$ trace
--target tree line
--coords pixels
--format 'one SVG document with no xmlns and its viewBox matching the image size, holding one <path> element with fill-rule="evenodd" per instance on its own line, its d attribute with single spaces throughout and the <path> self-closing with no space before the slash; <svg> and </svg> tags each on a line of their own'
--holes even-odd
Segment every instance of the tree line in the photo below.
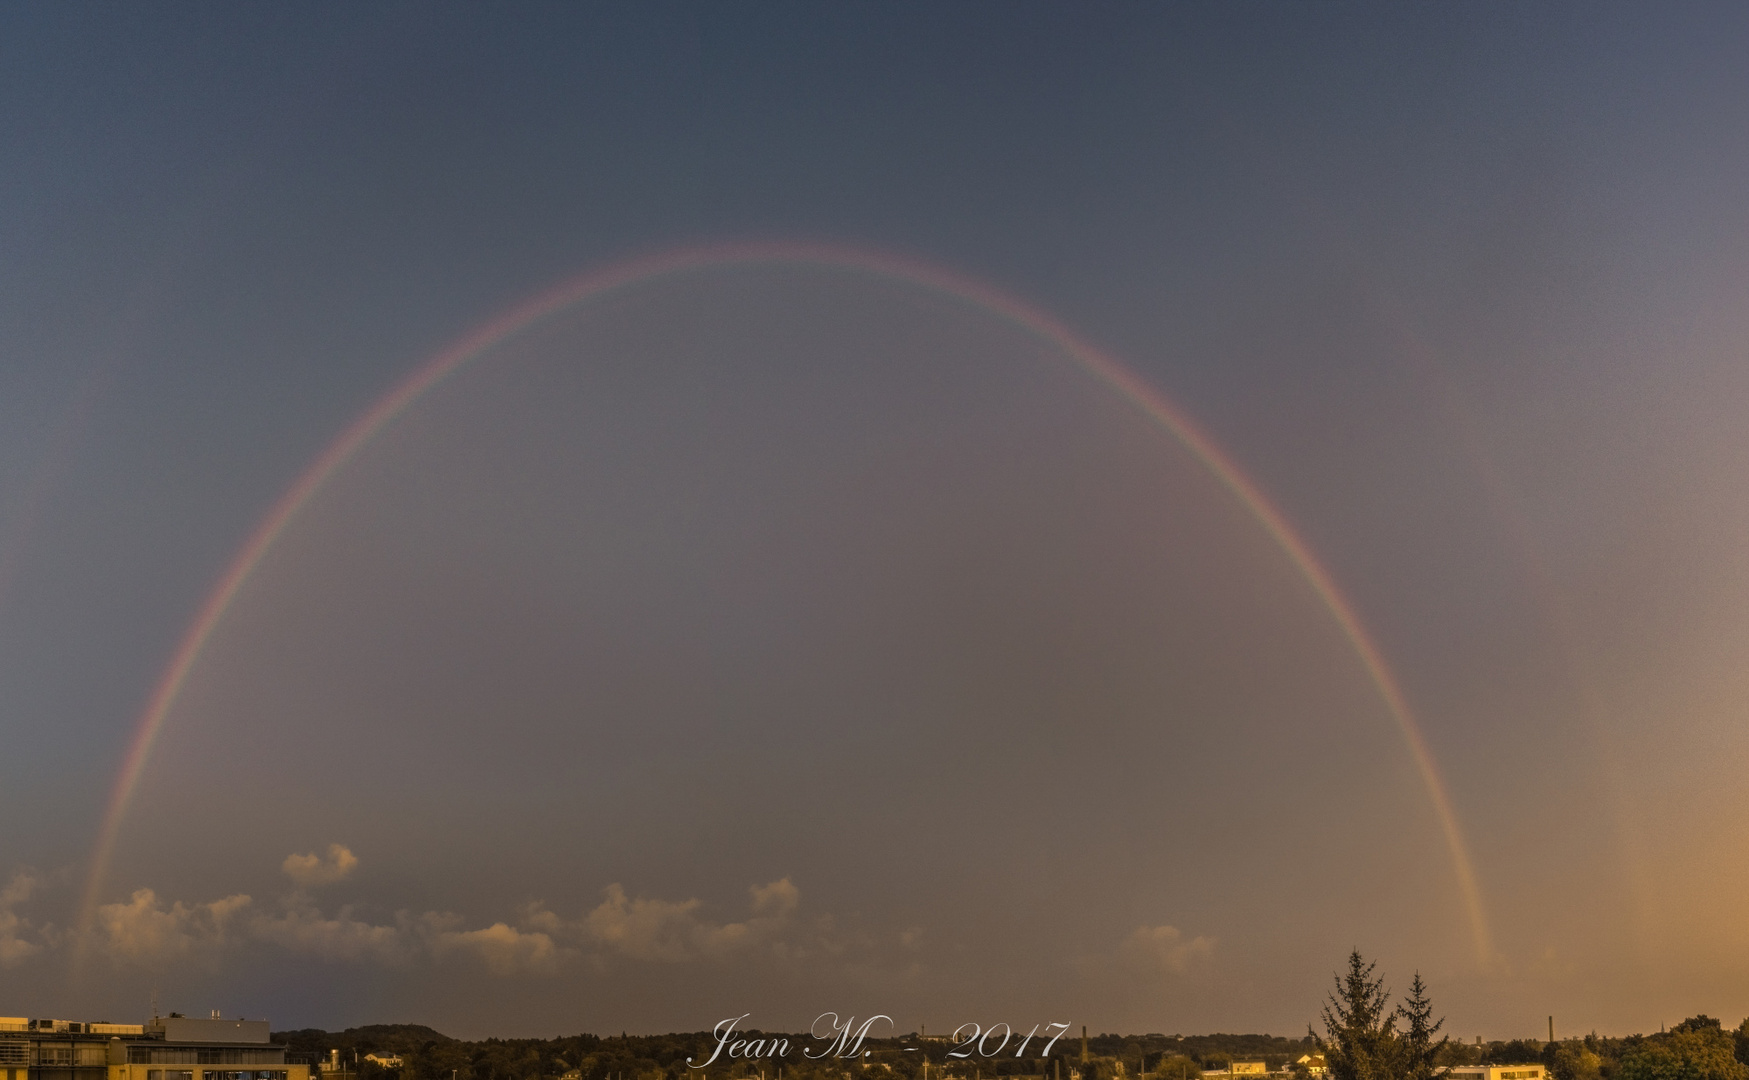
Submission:
<svg viewBox="0 0 1749 1080">
<path fill-rule="evenodd" d="M 952 1043 L 911 1035 L 869 1040 L 866 1063 L 808 1060 L 796 1051 L 779 1061 L 722 1062 L 701 1073 L 686 1062 L 708 1058 L 713 1042 L 710 1031 L 644 1036 L 583 1034 L 553 1039 L 457 1040 L 421 1025 L 377 1025 L 333 1033 L 312 1029 L 276 1033 L 274 1038 L 311 1062 L 338 1048 L 348 1063 L 368 1053 L 395 1054 L 404 1062 L 397 1070 L 361 1060 L 355 1080 L 637 1080 L 957 1080 L 1027 1076 L 1055 1080 L 1200 1080 L 1204 1071 L 1225 1069 L 1233 1060 L 1263 1060 L 1273 1072 L 1294 1071 L 1311 1080 L 1300 1057 L 1322 1055 L 1331 1080 L 1431 1080 L 1451 1065 L 1543 1064 L 1550 1080 L 1749 1080 L 1749 1019 L 1733 1030 L 1705 1015 L 1688 1018 L 1666 1033 L 1620 1037 L 1588 1036 L 1554 1042 L 1518 1040 L 1471 1045 L 1445 1037 L 1424 983 L 1417 972 L 1405 997 L 1394 1003 L 1372 964 L 1354 951 L 1322 1009 L 1323 1033 L 1309 1030 L 1303 1039 L 1256 1034 L 1170 1035 L 1093 1035 L 1083 1061 L 1079 1038 L 1065 1035 L 1048 1061 L 1039 1057 L 949 1060 Z M 781 1035 L 797 1047 L 813 1045 L 805 1034 L 748 1031 L 746 1037 Z"/>
<path fill-rule="evenodd" d="M 1429 1080 L 1450 1066 L 1543 1064 L 1550 1080 L 1749 1080 L 1749 1018 L 1732 1031 L 1705 1014 L 1687 1019 L 1667 1032 L 1611 1038 L 1594 1035 L 1558 1041 L 1519 1040 L 1472 1046 L 1439 1034 L 1444 1019 L 1435 1019 L 1426 987 L 1417 972 L 1407 997 L 1393 1007 L 1375 967 L 1354 950 L 1323 1010 L 1324 1034 L 1309 1032 L 1326 1061 L 1329 1080 Z"/>
</svg>

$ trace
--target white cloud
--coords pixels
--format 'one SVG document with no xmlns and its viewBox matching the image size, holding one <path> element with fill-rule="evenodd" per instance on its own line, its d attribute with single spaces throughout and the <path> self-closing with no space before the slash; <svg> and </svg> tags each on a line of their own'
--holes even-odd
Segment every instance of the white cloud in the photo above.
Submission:
<svg viewBox="0 0 1749 1080">
<path fill-rule="evenodd" d="M 138 889 L 128 902 L 100 906 L 96 916 L 96 934 L 108 953 L 117 959 L 141 961 L 188 955 L 193 952 L 219 948 L 235 939 L 240 914 L 253 903 L 249 895 L 237 894 L 208 903 L 187 905 L 179 901 L 167 908 L 161 905 L 152 889 Z"/>
<path fill-rule="evenodd" d="M 551 936 L 541 931 L 523 932 L 503 922 L 497 922 L 486 928 L 469 931 L 439 931 L 433 937 L 433 947 L 439 955 L 458 952 L 470 954 L 480 959 L 493 974 L 504 976 L 529 972 L 551 972 L 563 957 L 559 948 Z"/>
<path fill-rule="evenodd" d="M 319 856 L 313 853 L 288 855 L 282 864 L 282 870 L 299 888 L 311 888 L 334 883 L 345 879 L 357 868 L 358 860 L 346 846 L 336 843 L 329 845 L 326 856 Z"/>
<path fill-rule="evenodd" d="M 629 899 L 622 885 L 615 883 L 607 887 L 604 901 L 582 918 L 582 928 L 585 939 L 635 959 L 663 962 L 679 962 L 693 958 L 690 940 L 698 926 L 696 912 L 702 903 L 696 899 L 679 902 L 643 898 Z"/>
<path fill-rule="evenodd" d="M 741 922 L 718 924 L 702 919 L 698 913 L 701 903 L 697 898 L 681 901 L 628 897 L 622 885 L 614 883 L 605 890 L 603 902 L 583 916 L 579 923 L 568 926 L 544 911 L 530 912 L 530 920 L 551 930 L 570 933 L 583 942 L 632 959 L 668 963 L 720 958 L 778 937 L 799 905 L 799 890 L 787 877 L 766 885 L 750 887 L 753 917 Z"/>
<path fill-rule="evenodd" d="M 0 967 L 12 967 L 42 950 L 40 945 L 25 939 L 23 935 L 31 929 L 29 922 L 16 914 L 12 909 L 28 900 L 40 883 L 33 874 L 22 870 L 15 873 L 4 889 L 0 891 Z"/>
<path fill-rule="evenodd" d="M 8 910 L 28 900 L 30 896 L 41 884 L 40 880 L 29 871 L 19 870 L 13 876 L 4 889 L 0 891 L 0 910 Z"/>
<path fill-rule="evenodd" d="M 298 893 L 285 900 L 278 911 L 249 910 L 253 900 L 242 894 L 205 904 L 162 903 L 152 889 L 140 889 L 127 901 L 98 908 L 96 938 L 113 959 L 135 962 L 185 956 L 254 941 L 331 962 L 405 963 L 421 955 L 438 958 L 460 954 L 477 958 L 495 975 L 551 971 L 567 956 L 546 932 L 518 930 L 501 921 L 477 930 L 461 930 L 459 917 L 434 912 L 415 917 L 402 912 L 392 924 L 378 924 L 353 917 L 348 907 L 329 917 Z"/>
<path fill-rule="evenodd" d="M 249 927 L 252 936 L 297 953 L 313 955 L 327 961 L 350 961 L 364 959 L 394 961 L 405 960 L 411 951 L 408 932 L 401 926 L 374 924 L 351 918 L 348 909 L 342 909 L 336 918 L 327 918 L 314 907 L 287 906 L 283 914 L 258 916 Z"/>
<path fill-rule="evenodd" d="M 207 903 L 165 903 L 150 889 L 138 889 L 128 900 L 99 907 L 91 940 L 115 961 L 137 962 L 204 954 L 255 943 L 331 962 L 407 963 L 420 959 L 472 958 L 493 975 L 545 974 L 584 958 L 599 963 L 611 957 L 663 964 L 721 960 L 757 952 L 782 963 L 871 952 L 873 941 L 843 934 L 829 916 L 799 922 L 800 890 L 787 878 L 749 888 L 749 915 L 741 921 L 719 922 L 704 918 L 701 901 L 630 896 L 619 883 L 606 887 L 601 903 L 574 919 L 564 918 L 538 903 L 526 905 L 517 918 L 471 929 L 455 914 L 399 912 L 390 923 L 376 923 L 354 916 L 348 906 L 329 916 L 301 889 L 273 905 L 261 906 L 242 893 Z M 333 845 L 327 856 L 293 855 L 284 867 L 299 885 L 339 880 L 358 862 L 342 845 Z M 43 947 L 18 937 L 7 906 L 28 897 L 33 881 L 18 877 L 0 896 L 0 963 L 10 963 Z"/>
<path fill-rule="evenodd" d="M 799 890 L 787 877 L 763 886 L 753 886 L 749 889 L 752 896 L 752 909 L 755 915 L 784 918 L 793 913 L 799 905 Z"/>
<path fill-rule="evenodd" d="M 1174 973 L 1183 973 L 1194 963 L 1207 958 L 1212 952 L 1215 944 L 1214 939 L 1200 935 L 1187 940 L 1181 931 L 1170 925 L 1152 927 L 1139 927 L 1123 943 L 1122 950 L 1129 958 L 1155 970 Z"/>
</svg>

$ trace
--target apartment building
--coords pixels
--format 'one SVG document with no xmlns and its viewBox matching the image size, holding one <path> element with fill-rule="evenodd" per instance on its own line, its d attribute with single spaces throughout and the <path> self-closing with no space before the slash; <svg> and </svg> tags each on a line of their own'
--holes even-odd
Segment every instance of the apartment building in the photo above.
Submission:
<svg viewBox="0 0 1749 1080">
<path fill-rule="evenodd" d="M 176 1014 L 135 1025 L 0 1016 L 0 1080 L 312 1080 L 309 1065 L 287 1063 L 286 1048 L 270 1042 L 268 1020 L 189 1018 Z"/>
</svg>

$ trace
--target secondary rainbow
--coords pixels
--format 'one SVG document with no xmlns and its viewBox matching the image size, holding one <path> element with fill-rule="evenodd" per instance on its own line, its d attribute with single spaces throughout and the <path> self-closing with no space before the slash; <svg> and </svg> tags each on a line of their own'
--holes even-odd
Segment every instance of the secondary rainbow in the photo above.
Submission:
<svg viewBox="0 0 1749 1080">
<path fill-rule="evenodd" d="M 914 260 L 844 247 L 788 243 L 754 243 L 688 249 L 629 261 L 564 282 L 479 327 L 422 365 L 350 424 L 281 495 L 237 553 L 199 609 L 154 688 L 139 719 L 109 798 L 92 854 L 80 914 L 81 927 L 90 928 L 125 815 L 167 717 L 204 648 L 245 582 L 291 521 L 345 463 L 419 397 L 461 367 L 513 335 L 574 304 L 665 275 L 728 266 L 766 263 L 811 265 L 908 281 L 989 311 L 1054 344 L 1168 430 L 1243 505 L 1294 566 L 1345 635 L 1408 748 L 1442 830 L 1479 962 L 1491 963 L 1494 953 L 1488 922 L 1466 841 L 1437 765 L 1398 682 L 1352 603 L 1291 524 L 1229 456 L 1165 395 L 1050 316 L 984 284 Z"/>
</svg>

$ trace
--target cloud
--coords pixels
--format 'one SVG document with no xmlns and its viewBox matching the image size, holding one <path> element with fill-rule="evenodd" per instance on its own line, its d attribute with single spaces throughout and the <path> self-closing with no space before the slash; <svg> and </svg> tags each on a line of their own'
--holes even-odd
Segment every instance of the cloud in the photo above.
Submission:
<svg viewBox="0 0 1749 1080">
<path fill-rule="evenodd" d="M 787 878 L 748 888 L 749 915 L 741 921 L 717 922 L 704 917 L 702 901 L 630 896 L 618 882 L 605 888 L 601 903 L 571 920 L 536 902 L 525 906 L 516 918 L 469 930 L 457 914 L 398 912 L 389 923 L 377 923 L 356 917 L 348 906 L 326 915 L 302 889 L 271 905 L 258 905 L 247 895 L 237 894 L 207 903 L 165 903 L 149 888 L 138 889 L 128 900 L 99 907 L 91 940 L 118 963 L 206 955 L 252 943 L 332 962 L 408 963 L 418 960 L 472 959 L 496 976 L 552 973 L 571 962 L 614 958 L 661 964 L 719 961 L 756 951 L 781 963 L 872 952 L 873 940 L 843 933 L 828 915 L 799 922 L 800 890 Z M 0 895 L 0 963 L 13 963 L 43 947 L 17 936 L 22 923 L 7 908 L 28 896 L 35 880 L 19 876 Z M 332 845 L 327 856 L 293 855 L 283 868 L 299 886 L 340 880 L 358 863 L 342 845 Z"/>
<path fill-rule="evenodd" d="M 332 962 L 371 961 L 404 963 L 424 954 L 437 958 L 468 956 L 482 961 L 493 975 L 552 972 L 567 955 L 548 934 L 537 930 L 524 932 L 501 921 L 477 930 L 462 930 L 460 916 L 430 911 L 417 918 L 402 912 L 394 924 L 376 924 L 353 918 L 347 908 L 331 919 L 309 905 L 297 905 L 294 898 L 283 914 L 259 918 L 250 925 L 253 936 L 287 950 Z"/>
<path fill-rule="evenodd" d="M 481 959 L 492 974 L 503 976 L 528 972 L 549 972 L 556 969 L 561 958 L 561 951 L 551 936 L 541 931 L 526 932 L 513 928 L 502 921 L 485 928 L 469 931 L 440 931 L 433 938 L 434 949 L 439 955 L 458 952 L 469 954 Z"/>
<path fill-rule="evenodd" d="M 163 904 L 152 889 L 139 889 L 127 902 L 104 905 L 97 912 L 95 938 L 111 959 L 136 962 L 181 957 L 257 942 L 330 962 L 406 963 L 422 956 L 432 959 L 464 954 L 480 960 L 495 975 L 553 971 L 569 955 L 546 932 L 519 930 L 501 921 L 477 930 L 460 929 L 460 917 L 432 911 L 418 917 L 400 912 L 393 923 L 379 924 L 353 917 L 348 907 L 329 917 L 298 893 L 288 898 L 275 911 L 253 909 L 251 897 L 241 894 L 204 904 Z"/>
<path fill-rule="evenodd" d="M 1129 958 L 1152 970 L 1174 973 L 1182 973 L 1195 963 L 1207 958 L 1214 950 L 1214 939 L 1200 935 L 1187 940 L 1181 931 L 1169 924 L 1153 927 L 1140 927 L 1125 939 L 1120 950 Z"/>
<path fill-rule="evenodd" d="M 750 887 L 753 917 L 741 922 L 714 924 L 699 917 L 700 900 L 673 901 L 629 897 L 618 882 L 607 887 L 602 903 L 587 913 L 575 927 L 568 928 L 548 915 L 543 924 L 562 931 L 568 929 L 584 942 L 631 959 L 667 963 L 722 958 L 730 954 L 776 938 L 799 905 L 799 890 L 787 877 L 768 884 Z"/>
<path fill-rule="evenodd" d="M 28 900 L 30 896 L 42 883 L 31 871 L 19 870 L 13 876 L 5 888 L 0 891 L 0 910 L 8 910 Z"/>
<path fill-rule="evenodd" d="M 358 865 L 358 860 L 346 846 L 336 843 L 329 845 L 326 858 L 313 853 L 289 855 L 282 864 L 282 870 L 299 888 L 312 888 L 337 882 L 349 876 Z"/>
<path fill-rule="evenodd" d="M 606 888 L 604 901 L 582 919 L 585 938 L 634 959 L 673 963 L 694 958 L 690 940 L 701 928 L 695 913 L 700 906 L 698 899 L 676 902 L 643 898 L 629 899 L 622 885 L 615 883 Z"/>
<path fill-rule="evenodd" d="M 16 914 L 12 909 L 25 902 L 41 883 L 31 872 L 21 870 L 15 873 L 4 889 L 0 891 L 0 967 L 12 967 L 42 950 L 41 945 L 24 939 L 23 934 L 31 929 L 29 922 Z"/>
<path fill-rule="evenodd" d="M 327 961 L 351 961 L 363 959 L 398 961 L 407 959 L 411 951 L 406 928 L 396 925 L 378 925 L 351 918 L 348 909 L 342 909 L 336 918 L 327 918 L 313 907 L 288 905 L 283 914 L 258 916 L 248 927 L 252 936 L 297 953 L 313 955 Z"/>
<path fill-rule="evenodd" d="M 749 889 L 752 896 L 752 909 L 755 915 L 783 918 L 793 913 L 799 905 L 799 890 L 787 877 L 763 886 L 753 886 Z"/>
<path fill-rule="evenodd" d="M 253 903 L 249 895 L 237 894 L 208 903 L 187 905 L 179 901 L 167 908 L 161 905 L 153 890 L 145 887 L 134 892 L 129 902 L 104 905 L 97 910 L 95 933 L 112 958 L 139 961 L 176 957 L 218 948 L 236 939 L 240 914 Z"/>
</svg>

